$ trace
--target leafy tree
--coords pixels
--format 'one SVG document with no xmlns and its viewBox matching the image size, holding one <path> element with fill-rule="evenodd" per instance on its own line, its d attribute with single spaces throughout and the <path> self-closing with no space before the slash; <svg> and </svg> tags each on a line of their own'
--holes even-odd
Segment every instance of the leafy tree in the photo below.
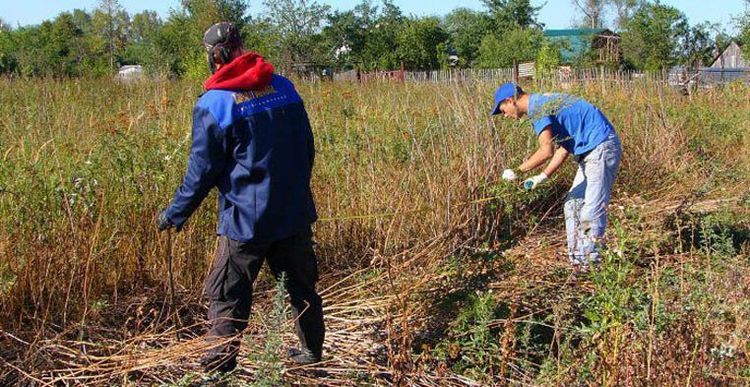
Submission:
<svg viewBox="0 0 750 387">
<path fill-rule="evenodd" d="M 622 45 L 625 59 L 637 68 L 649 70 L 659 70 L 668 68 L 679 62 L 681 45 L 688 33 L 688 24 L 686 16 L 676 8 L 658 3 L 647 3 L 637 11 L 627 25 L 627 30 L 622 33 Z"/>
<path fill-rule="evenodd" d="M 74 9 L 71 14 L 72 21 L 76 27 L 81 33 L 82 56 L 77 64 L 77 73 L 88 76 L 97 76 L 110 75 L 112 71 L 110 66 L 109 57 L 108 43 L 107 39 L 96 31 L 92 19 L 92 15 L 81 9 Z"/>
<path fill-rule="evenodd" d="M 291 62 L 305 62 L 317 59 L 312 54 L 315 50 L 316 35 L 320 33 L 329 10 L 330 6 L 317 3 L 316 1 L 300 0 L 265 0 L 264 4 L 267 10 L 267 16 L 276 31 L 280 41 L 280 46 L 283 47 L 282 59 Z"/>
<path fill-rule="evenodd" d="M 70 13 L 62 13 L 51 21 L 44 21 L 40 26 L 24 27 L 13 32 L 13 36 L 10 42 L 15 53 L 11 60 L 15 71 L 28 76 L 72 76 L 79 75 L 79 64 L 86 55 L 82 31 L 76 26 Z"/>
<path fill-rule="evenodd" d="M 281 39 L 273 23 L 268 17 L 252 17 L 247 24 L 243 32 L 243 40 L 246 48 L 253 51 L 257 52 L 273 63 L 279 59 L 282 50 Z"/>
<path fill-rule="evenodd" d="M 544 39 L 542 43 L 536 58 L 536 67 L 537 77 L 540 78 L 552 72 L 559 67 L 562 60 L 561 49 L 559 45 Z"/>
<path fill-rule="evenodd" d="M 52 23 L 47 33 L 48 35 L 46 51 L 50 53 L 49 58 L 51 66 L 47 72 L 49 74 L 53 74 L 70 76 L 78 75 L 79 71 L 78 65 L 83 58 L 87 55 L 83 31 L 77 27 L 71 14 L 69 13 L 61 13 Z"/>
<path fill-rule="evenodd" d="M 12 46 L 15 51 L 14 58 L 16 62 L 15 71 L 20 74 L 25 76 L 42 75 L 42 67 L 38 58 L 41 54 L 41 47 L 44 39 L 41 36 L 41 26 L 27 26 L 25 27 L 20 27 L 13 32 L 11 38 Z"/>
<path fill-rule="evenodd" d="M 240 31 L 244 29 L 245 25 L 249 22 L 250 18 L 248 15 L 249 2 L 246 0 L 214 0 L 220 17 L 224 20 L 233 22 L 237 26 Z"/>
<path fill-rule="evenodd" d="M 682 61 L 686 66 L 698 68 L 709 64 L 713 56 L 715 50 L 721 50 L 722 45 L 717 46 L 717 42 L 721 44 L 724 34 L 721 32 L 712 37 L 712 31 L 718 30 L 719 26 L 708 22 L 705 22 L 691 27 L 686 32 L 685 38 L 683 41 L 683 48 Z"/>
<path fill-rule="evenodd" d="M 403 28 L 399 30 L 396 40 L 397 44 L 397 55 L 404 63 L 406 67 L 410 69 L 429 70 L 439 68 L 441 64 L 446 62 L 446 43 L 449 36 L 441 27 L 439 18 L 429 17 L 426 18 L 416 18 L 408 20 Z"/>
<path fill-rule="evenodd" d="M 202 33 L 212 25 L 218 22 L 227 21 L 234 23 L 239 30 L 243 30 L 249 19 L 247 12 L 249 5 L 247 1 L 243 0 L 181 0 L 182 9 L 179 15 L 194 24 L 192 29 L 200 34 L 195 40 L 200 43 L 202 37 Z M 178 16 L 174 12 L 173 16 Z"/>
<path fill-rule="evenodd" d="M 617 28 L 622 29 L 626 27 L 627 23 L 631 18 L 637 9 L 639 9 L 643 4 L 645 0 L 607 0 L 610 5 L 614 8 L 616 16 L 615 20 L 615 24 Z"/>
<path fill-rule="evenodd" d="M 16 45 L 12 29 L 0 18 L 0 74 L 8 74 L 16 71 L 17 61 L 15 54 L 16 50 Z"/>
<path fill-rule="evenodd" d="M 118 0 L 100 0 L 99 6 L 94 12 L 92 16 L 91 21 L 94 33 L 106 43 L 110 70 L 114 69 L 120 53 L 124 48 L 127 43 L 128 30 L 130 22 L 128 13 L 123 9 Z"/>
<path fill-rule="evenodd" d="M 500 35 L 488 35 L 482 40 L 479 51 L 478 66 L 484 68 L 506 68 L 512 66 L 514 61 L 520 62 L 533 60 L 537 57 L 543 41 L 543 37 L 542 32 L 537 29 L 525 28 L 527 29 L 517 28 Z"/>
<path fill-rule="evenodd" d="M 363 69 L 368 70 L 388 70 L 400 67 L 400 59 L 396 53 L 397 47 L 397 37 L 401 28 L 403 28 L 405 19 L 400 9 L 391 2 L 386 0 L 379 12 L 375 13 L 376 8 L 363 9 L 360 11 L 366 11 L 370 14 L 362 13 L 360 15 L 363 19 L 372 21 L 367 27 L 365 34 L 365 43 L 361 53 L 358 53 L 357 58 Z M 377 15 L 374 20 L 372 18 Z"/>
<path fill-rule="evenodd" d="M 156 12 L 147 10 L 133 15 L 130 25 L 128 40 L 132 43 L 140 43 L 147 41 L 155 35 L 161 27 L 163 23 Z"/>
<path fill-rule="evenodd" d="M 74 9 L 71 13 L 72 20 L 76 27 L 81 30 L 84 35 L 90 35 L 93 33 L 92 26 L 92 19 L 91 15 L 82 9 Z"/>
<path fill-rule="evenodd" d="M 737 20 L 739 31 L 738 39 L 742 45 L 743 56 L 748 60 L 750 60 L 750 0 L 745 0 L 745 11 L 744 15 L 740 16 Z"/>
<path fill-rule="evenodd" d="M 323 44 L 329 51 L 327 55 L 341 66 L 359 56 L 363 50 L 366 37 L 366 26 L 365 21 L 360 18 L 354 10 L 343 11 L 335 11 L 327 17 L 327 26 L 323 28 L 322 36 Z"/>
<path fill-rule="evenodd" d="M 444 17 L 406 18 L 392 0 L 363 0 L 351 10 L 330 12 L 330 7 L 311 0 L 264 0 L 266 13 L 250 18 L 247 0 L 182 0 L 180 9 L 172 11 L 164 22 L 151 10 L 130 16 L 120 5 L 119 0 L 99 0 L 99 6 L 91 13 L 78 9 L 36 26 L 11 29 L 0 20 L 0 73 L 16 72 L 28 75 L 47 75 L 66 76 L 111 74 L 116 64 L 137 63 L 154 72 L 164 72 L 196 79 L 207 76 L 206 56 L 201 43 L 202 33 L 213 23 L 228 19 L 239 26 L 247 46 L 278 62 L 313 62 L 320 65 L 337 65 L 340 69 L 354 65 L 366 70 L 398 68 L 403 63 L 412 69 L 430 69 L 442 66 L 448 49 L 457 51 L 460 66 L 508 67 L 515 61 L 537 60 L 541 69 L 555 67 L 559 61 L 559 47 L 543 40 L 538 19 L 539 6 L 532 6 L 531 0 L 483 0 L 486 12 L 458 8 Z M 588 26 L 602 27 L 605 11 L 615 8 L 618 25 L 625 27 L 622 46 L 626 60 L 636 68 L 661 69 L 680 63 L 697 65 L 706 61 L 717 47 L 722 48 L 727 36 L 716 31 L 716 26 L 705 23 L 690 27 L 684 15 L 675 8 L 642 0 L 570 0 L 584 15 Z M 737 18 L 744 50 L 750 51 L 750 13 Z"/>
<path fill-rule="evenodd" d="M 514 61 L 518 62 L 534 60 L 537 56 L 543 40 L 543 35 L 541 31 L 544 25 L 538 22 L 538 13 L 542 6 L 536 7 L 531 5 L 530 0 L 482 0 L 490 13 L 493 24 L 493 34 L 484 36 L 480 45 L 477 63 L 479 67 L 488 68 L 494 68 L 509 67 L 513 65 Z"/>
<path fill-rule="evenodd" d="M 464 8 L 459 8 L 454 10 L 445 17 L 443 21 L 443 28 L 450 34 L 450 44 L 456 51 L 460 59 L 459 66 L 464 67 L 471 66 L 478 56 L 480 44 L 484 36 L 491 31 L 491 25 L 492 21 L 486 13 L 479 12 Z"/>
<path fill-rule="evenodd" d="M 199 80 L 208 76 L 205 52 L 202 45 L 203 33 L 213 24 L 222 21 L 229 21 L 235 23 L 242 32 L 250 19 L 246 16 L 248 4 L 245 0 L 181 0 L 182 8 L 171 13 L 169 18 L 151 39 L 156 55 L 150 58 L 149 68 L 162 72 L 166 71 L 179 76 L 185 76 L 191 79 Z"/>
<path fill-rule="evenodd" d="M 401 10 L 398 6 L 394 4 L 392 0 L 383 0 L 382 8 L 379 19 L 379 22 L 384 21 L 400 21 L 404 19 L 403 14 Z"/>
<path fill-rule="evenodd" d="M 323 30 L 324 44 L 332 50 L 332 54 L 336 61 L 340 63 L 348 62 L 361 64 L 363 60 L 368 38 L 372 30 L 376 27 L 379 18 L 378 9 L 370 0 L 364 0 L 351 10 L 347 11 L 335 11 L 328 15 L 327 25 Z"/>
<path fill-rule="evenodd" d="M 543 6 L 535 7 L 531 5 L 530 0 L 482 0 L 486 7 L 489 11 L 494 24 L 495 31 L 503 31 L 516 28 L 528 28 L 532 27 L 539 28 L 543 28 L 543 24 L 538 22 L 538 14 Z"/>
<path fill-rule="evenodd" d="M 327 26 L 323 28 L 321 44 L 325 50 L 326 57 L 343 66 L 347 64 L 354 65 L 368 71 L 376 69 L 392 69 L 400 66 L 400 59 L 397 53 L 397 39 L 408 22 L 403 16 L 399 8 L 389 1 L 384 1 L 381 7 L 375 6 L 371 0 L 364 0 L 351 10 L 329 14 Z"/>
<path fill-rule="evenodd" d="M 379 18 L 378 11 L 378 7 L 374 5 L 371 0 L 363 0 L 352 9 L 355 17 L 360 24 L 360 27 L 366 30 L 374 26 Z M 387 12 L 395 13 L 397 17 L 401 14 L 399 9 L 394 10 L 391 3 L 388 7 Z"/>
<path fill-rule="evenodd" d="M 129 30 L 128 39 L 128 44 L 125 48 L 121 60 L 125 64 L 139 64 L 143 65 L 152 72 L 158 72 L 163 67 L 159 60 L 160 53 L 157 45 L 158 39 L 163 23 L 154 11 L 143 11 L 143 12 L 133 15 Z"/>
<path fill-rule="evenodd" d="M 605 8 L 607 0 L 571 0 L 572 4 L 583 14 L 584 18 L 582 25 L 588 28 L 602 28 L 604 24 L 604 18 Z"/>
<path fill-rule="evenodd" d="M 195 66 L 196 72 L 200 64 L 190 60 L 197 60 L 199 54 L 204 52 L 201 41 L 202 35 L 198 28 L 191 22 L 190 15 L 183 11 L 173 12 L 156 35 L 151 39 L 155 52 L 159 54 L 145 63 L 149 71 L 170 73 L 179 76 L 185 75 L 189 65 Z"/>
</svg>

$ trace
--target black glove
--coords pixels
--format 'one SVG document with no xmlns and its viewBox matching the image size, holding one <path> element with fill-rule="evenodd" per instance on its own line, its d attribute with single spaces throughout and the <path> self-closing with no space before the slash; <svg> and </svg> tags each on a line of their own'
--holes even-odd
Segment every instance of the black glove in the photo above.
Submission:
<svg viewBox="0 0 750 387">
<path fill-rule="evenodd" d="M 174 225 L 171 221 L 166 215 L 166 210 L 160 213 L 157 218 L 157 227 L 159 231 L 164 231 L 173 227 L 174 227 Z"/>
</svg>

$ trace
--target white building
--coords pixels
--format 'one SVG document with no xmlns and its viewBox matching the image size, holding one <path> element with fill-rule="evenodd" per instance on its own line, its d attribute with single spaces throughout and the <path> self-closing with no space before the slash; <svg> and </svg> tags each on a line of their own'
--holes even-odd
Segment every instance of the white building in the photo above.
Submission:
<svg viewBox="0 0 750 387">
<path fill-rule="evenodd" d="M 334 55 L 336 59 L 341 59 L 346 57 L 352 50 L 351 48 L 346 45 L 343 45 L 335 50 Z"/>
<path fill-rule="evenodd" d="M 126 81 L 124 82 L 132 81 L 140 79 L 144 76 L 144 71 L 142 65 L 126 65 L 121 67 L 115 77 L 115 80 L 120 81 Z"/>
</svg>

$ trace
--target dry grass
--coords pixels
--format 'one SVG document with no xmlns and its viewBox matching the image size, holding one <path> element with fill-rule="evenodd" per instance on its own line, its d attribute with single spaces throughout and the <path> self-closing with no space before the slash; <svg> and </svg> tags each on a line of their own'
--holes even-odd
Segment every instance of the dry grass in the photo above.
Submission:
<svg viewBox="0 0 750 387">
<path fill-rule="evenodd" d="M 315 227 L 328 329 L 325 363 L 303 369 L 285 365 L 283 378 L 290 383 L 327 385 L 388 384 L 394 385 L 591 384 L 689 383 L 739 382 L 749 364 L 744 319 L 750 313 L 742 301 L 732 306 L 720 297 L 738 301 L 747 295 L 747 244 L 720 260 L 684 235 L 701 235 L 703 215 L 724 211 L 736 215 L 728 225 L 740 240 L 746 227 L 750 102 L 746 86 L 733 86 L 687 99 L 669 90 L 644 84 L 582 86 L 574 90 L 597 104 L 610 116 L 622 138 L 626 150 L 612 214 L 620 232 L 612 241 L 627 244 L 626 264 L 632 266 L 614 286 L 606 271 L 600 277 L 572 278 L 562 257 L 561 199 L 571 176 L 569 165 L 566 172 L 538 192 L 524 193 L 496 182 L 503 167 L 516 164 L 535 147 L 529 124 L 490 120 L 488 98 L 494 85 L 299 84 L 315 129 L 318 157 L 313 181 L 321 221 Z M 177 311 L 172 310 L 168 292 L 166 256 L 169 244 L 154 230 L 153 218 L 166 205 L 182 174 L 189 142 L 189 111 L 199 91 L 197 86 L 180 82 L 121 87 L 104 81 L 0 81 L 5 92 L 0 97 L 0 382 L 13 385 L 198 384 L 197 359 L 207 344 L 203 341 L 205 303 L 200 290 L 215 247 L 212 196 L 174 241 Z M 633 310 L 630 304 L 617 304 L 613 300 L 589 300 L 623 286 L 676 305 L 705 292 L 718 295 L 698 304 L 705 308 L 676 323 L 661 314 L 641 324 L 641 314 L 591 333 L 580 329 L 587 312 L 613 301 L 613 309 Z M 464 314 L 471 314 L 472 293 L 491 301 L 495 311 L 486 321 L 465 327 Z M 244 353 L 258 352 L 267 330 L 256 316 L 249 329 Z M 268 309 L 273 288 L 266 276 L 259 281 L 255 316 Z M 257 365 L 246 362 L 228 384 L 253 383 Z M 722 344 L 736 349 L 731 359 L 718 357 L 710 352 Z M 663 280 L 665 271 L 682 270 L 677 288 Z M 285 343 L 294 344 L 291 327 L 284 332 Z M 672 341 L 663 329 L 685 333 Z M 715 315 L 713 308 L 727 304 L 726 315 Z M 477 353 L 487 360 L 465 365 Z M 669 316 L 688 316 L 677 308 Z"/>
</svg>

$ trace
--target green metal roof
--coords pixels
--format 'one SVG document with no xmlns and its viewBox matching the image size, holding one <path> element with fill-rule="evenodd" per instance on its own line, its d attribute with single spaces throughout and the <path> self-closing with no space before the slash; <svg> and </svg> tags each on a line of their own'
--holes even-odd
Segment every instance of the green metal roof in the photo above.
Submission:
<svg viewBox="0 0 750 387">
<path fill-rule="evenodd" d="M 605 29 L 555 29 L 553 30 L 545 30 L 544 35 L 548 37 L 560 37 L 577 36 L 584 35 L 588 36 L 600 34 L 609 30 Z"/>
<path fill-rule="evenodd" d="M 561 53 L 563 62 L 568 63 L 574 62 L 583 55 L 590 49 L 593 37 L 608 31 L 607 29 L 561 29 L 557 30 L 545 30 L 543 35 L 553 42 L 566 42 L 561 49 Z"/>
</svg>

